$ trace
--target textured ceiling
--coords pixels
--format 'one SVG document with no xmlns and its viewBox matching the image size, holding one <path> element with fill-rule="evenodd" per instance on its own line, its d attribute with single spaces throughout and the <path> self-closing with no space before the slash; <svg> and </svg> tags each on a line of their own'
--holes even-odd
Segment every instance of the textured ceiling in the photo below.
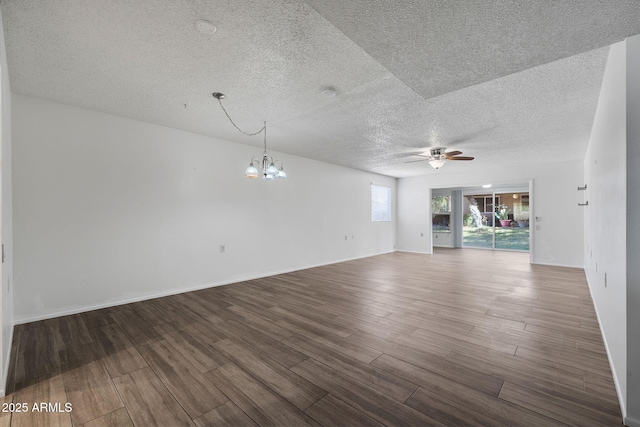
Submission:
<svg viewBox="0 0 640 427">
<path fill-rule="evenodd" d="M 309 4 L 398 78 L 426 99 L 587 51 L 609 45 L 639 32 L 640 1 L 636 0 L 573 1 L 561 0 L 542 1 L 510 0 L 409 0 L 401 1 L 379 0 L 307 0 Z"/>
<path fill-rule="evenodd" d="M 430 0 L 408 1 L 376 0 L 241 0 L 176 1 L 156 0 L 1 0 L 0 5 L 3 17 L 12 91 L 261 147 L 262 138 L 243 136 L 232 127 L 211 95 L 215 90 L 227 94 L 224 105 L 237 123 L 250 132 L 260 128 L 264 119 L 269 123 L 269 149 L 398 177 L 438 173 L 425 162 L 405 163 L 413 154 L 442 145 L 477 158 L 472 162 L 448 162 L 440 172 L 583 158 L 591 129 L 609 45 L 640 32 L 640 1 L 477 1 Z M 202 34 L 194 28 L 197 19 L 206 19 L 218 26 L 215 34 Z M 330 98 L 321 93 L 325 87 L 336 87 L 337 96 Z"/>
</svg>

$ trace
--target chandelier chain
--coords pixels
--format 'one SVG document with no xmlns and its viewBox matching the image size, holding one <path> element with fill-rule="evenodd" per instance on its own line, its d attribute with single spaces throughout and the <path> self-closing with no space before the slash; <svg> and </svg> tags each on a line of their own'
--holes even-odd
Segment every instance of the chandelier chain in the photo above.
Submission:
<svg viewBox="0 0 640 427">
<path fill-rule="evenodd" d="M 248 136 L 254 136 L 259 134 L 264 131 L 265 131 L 265 147 L 266 145 L 266 122 L 265 122 L 263 127 L 259 130 L 254 133 L 250 133 L 246 132 L 239 128 L 236 124 L 231 118 L 221 101 L 221 99 L 217 99 L 223 111 L 228 119 L 235 128 L 240 132 Z"/>
</svg>

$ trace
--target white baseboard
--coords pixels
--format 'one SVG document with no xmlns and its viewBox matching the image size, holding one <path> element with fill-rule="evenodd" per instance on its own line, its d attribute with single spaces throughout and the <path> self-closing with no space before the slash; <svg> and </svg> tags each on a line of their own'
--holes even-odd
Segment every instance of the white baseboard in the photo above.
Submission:
<svg viewBox="0 0 640 427">
<path fill-rule="evenodd" d="M 13 339 L 13 332 L 14 326 L 12 323 L 10 330 L 9 343 L 8 350 L 8 354 L 4 355 L 5 357 L 5 361 L 2 373 L 2 389 L 0 389 L 0 397 L 4 397 L 6 394 L 8 376 L 10 364 L 11 351 L 12 347 Z"/>
<path fill-rule="evenodd" d="M 150 293 L 131 298 L 113 301 L 107 303 L 69 309 L 38 315 L 18 317 L 14 318 L 14 325 L 22 324 L 90 311 L 153 299 L 163 297 L 215 287 L 273 276 L 318 267 L 387 254 L 395 252 L 395 250 L 338 260 L 279 271 L 271 272 L 265 274 L 235 278 L 231 280 L 212 283 L 187 288 L 173 289 L 168 291 L 155 293 Z"/>
<path fill-rule="evenodd" d="M 625 395 L 622 390 L 620 385 L 615 367 L 612 361 L 611 353 L 608 344 L 596 303 L 591 292 L 591 286 L 587 275 L 586 279 L 589 287 L 590 294 L 602 336 L 608 360 L 613 377 L 615 387 L 625 426 L 633 427 L 640 427 L 640 420 L 627 417 L 626 412 L 625 400 L 621 397 Z M 631 424 L 626 421 L 630 420 Z"/>
<path fill-rule="evenodd" d="M 415 251 L 407 250 L 396 250 L 396 252 L 410 253 L 419 254 L 428 255 L 432 255 L 432 252 Z"/>
<path fill-rule="evenodd" d="M 584 269 L 584 265 L 577 265 L 561 264 L 555 263 L 537 262 L 533 262 L 530 264 L 535 265 L 540 265 L 558 267 L 570 268 L 579 269 Z"/>
</svg>

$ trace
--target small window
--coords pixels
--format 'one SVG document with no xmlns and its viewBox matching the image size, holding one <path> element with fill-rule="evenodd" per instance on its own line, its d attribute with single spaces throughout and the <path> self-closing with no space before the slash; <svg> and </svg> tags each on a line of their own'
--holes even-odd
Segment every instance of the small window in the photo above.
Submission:
<svg viewBox="0 0 640 427">
<path fill-rule="evenodd" d="M 450 232 L 451 208 L 451 195 L 439 195 L 432 197 L 432 232 Z"/>
<path fill-rule="evenodd" d="M 373 222 L 391 222 L 391 188 L 371 184 L 371 213 Z"/>
</svg>

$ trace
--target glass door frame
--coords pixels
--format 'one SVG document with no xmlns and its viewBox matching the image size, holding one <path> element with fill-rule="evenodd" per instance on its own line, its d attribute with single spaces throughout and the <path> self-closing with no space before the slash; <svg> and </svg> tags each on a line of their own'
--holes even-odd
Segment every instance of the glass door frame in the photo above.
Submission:
<svg viewBox="0 0 640 427">
<path fill-rule="evenodd" d="M 533 207 L 533 181 L 531 180 L 527 183 L 499 185 L 494 188 L 486 188 L 478 186 L 461 187 L 463 198 L 477 195 L 484 198 L 482 215 L 486 217 L 489 212 L 486 210 L 487 200 L 491 200 L 491 207 L 493 208 L 491 222 L 491 246 L 470 246 L 464 244 L 464 238 L 463 236 L 458 247 L 518 252 L 529 252 L 531 260 L 533 259 L 534 212 Z M 496 247 L 497 242 L 498 243 L 496 230 L 497 226 L 497 211 L 496 206 L 499 206 L 505 194 L 521 194 L 525 192 L 528 196 L 529 231 L 528 236 L 528 250 L 515 249 Z M 464 227 L 464 209 L 461 205 L 460 226 L 461 231 Z M 514 211 L 512 221 L 516 220 Z"/>
</svg>

